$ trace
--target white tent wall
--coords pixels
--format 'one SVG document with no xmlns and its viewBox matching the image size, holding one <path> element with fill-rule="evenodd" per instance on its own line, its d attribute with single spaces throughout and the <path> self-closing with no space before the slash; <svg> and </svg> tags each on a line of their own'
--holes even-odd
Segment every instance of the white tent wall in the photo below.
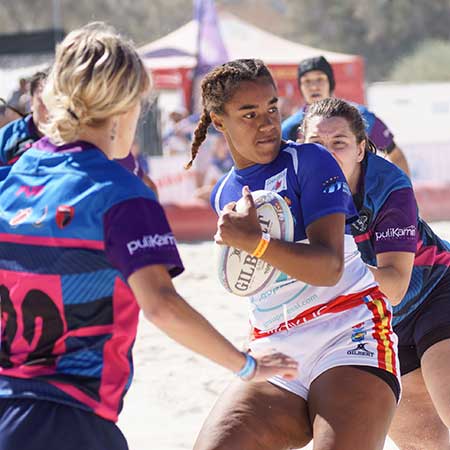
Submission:
<svg viewBox="0 0 450 450">
<path fill-rule="evenodd" d="M 409 84 L 387 83 L 376 83 L 368 86 L 367 95 L 369 107 L 387 124 L 394 134 L 395 141 L 406 154 L 410 166 L 413 182 L 443 182 L 450 183 L 450 83 L 421 83 Z"/>
</svg>

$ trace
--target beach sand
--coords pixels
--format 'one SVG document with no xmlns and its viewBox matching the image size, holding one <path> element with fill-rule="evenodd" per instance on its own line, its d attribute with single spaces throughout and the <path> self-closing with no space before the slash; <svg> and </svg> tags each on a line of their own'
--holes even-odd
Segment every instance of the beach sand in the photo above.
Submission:
<svg viewBox="0 0 450 450">
<path fill-rule="evenodd" d="M 118 424 L 127 438 L 131 450 L 188 450 L 192 449 L 195 438 L 204 420 L 220 393 L 233 377 L 229 372 L 180 346 L 172 341 L 156 328 L 141 317 L 138 335 L 134 350 L 135 374 L 133 383 L 125 399 L 124 407 Z M 219 284 L 216 277 L 213 243 L 207 242 L 195 244 L 179 244 L 180 252 L 186 268 L 185 273 L 175 279 L 175 284 L 179 292 L 218 329 L 237 346 L 242 346 L 248 326 L 245 300 L 229 295 Z M 431 225 L 439 235 L 450 240 L 450 222 L 442 222 Z M 397 450 L 396 446 L 388 439 L 384 450 Z"/>
</svg>

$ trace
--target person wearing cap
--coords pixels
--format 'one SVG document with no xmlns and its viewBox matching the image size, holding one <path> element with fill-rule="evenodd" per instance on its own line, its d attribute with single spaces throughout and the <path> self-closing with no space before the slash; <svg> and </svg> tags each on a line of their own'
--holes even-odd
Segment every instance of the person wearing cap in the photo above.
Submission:
<svg viewBox="0 0 450 450">
<path fill-rule="evenodd" d="M 305 112 L 309 105 L 325 98 L 333 96 L 336 83 L 332 67 L 326 59 L 322 56 L 302 60 L 299 64 L 298 69 L 298 85 L 305 102 L 301 108 L 282 123 L 282 139 L 295 141 L 299 138 L 298 133 L 298 129 L 303 119 Z M 366 131 L 368 136 L 378 149 L 386 154 L 389 160 L 403 170 L 406 174 L 410 175 L 409 167 L 403 151 L 396 144 L 392 133 L 383 122 L 372 112 L 368 110 L 366 106 L 352 103 L 358 109 L 366 124 Z"/>
</svg>

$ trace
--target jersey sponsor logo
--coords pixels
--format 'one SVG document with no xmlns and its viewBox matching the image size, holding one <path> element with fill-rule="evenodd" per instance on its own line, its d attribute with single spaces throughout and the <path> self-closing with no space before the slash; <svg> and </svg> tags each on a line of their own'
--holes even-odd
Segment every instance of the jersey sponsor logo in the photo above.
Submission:
<svg viewBox="0 0 450 450">
<path fill-rule="evenodd" d="M 287 189 L 287 168 L 275 175 L 267 179 L 266 178 L 264 190 L 265 189 L 266 190 L 277 192 L 277 193 Z"/>
<path fill-rule="evenodd" d="M 141 249 L 159 248 L 165 246 L 176 246 L 176 240 L 172 233 L 167 233 L 163 235 L 157 234 L 144 236 L 140 239 L 134 240 L 127 243 L 127 248 L 131 256 L 137 251 Z"/>
<path fill-rule="evenodd" d="M 322 192 L 326 194 L 331 194 L 342 190 L 342 191 L 348 195 L 351 195 L 351 192 L 346 182 L 344 181 L 339 180 L 339 176 L 335 176 L 327 180 L 323 183 L 322 183 L 324 187 Z"/>
<path fill-rule="evenodd" d="M 347 351 L 347 355 L 351 355 L 362 356 L 372 357 L 374 356 L 374 352 L 372 352 L 366 349 L 365 346 L 368 343 L 358 343 L 357 347 L 354 349 Z"/>
<path fill-rule="evenodd" d="M 21 209 L 10 219 L 9 224 L 11 227 L 15 227 L 22 223 L 32 214 L 33 210 L 32 208 L 24 208 L 26 209 Z"/>
<path fill-rule="evenodd" d="M 389 228 L 382 232 L 375 232 L 375 237 L 376 241 L 384 240 L 388 239 L 405 238 L 415 238 L 416 234 L 416 227 L 413 225 L 409 225 L 411 226 L 405 228 L 393 227 Z"/>
<path fill-rule="evenodd" d="M 30 186 L 24 185 L 19 187 L 19 188 L 16 192 L 16 196 L 21 196 L 19 195 L 24 194 L 27 198 L 31 197 L 35 197 L 39 195 L 43 190 L 45 186 Z"/>
<path fill-rule="evenodd" d="M 74 207 L 66 205 L 61 205 L 57 207 L 56 216 L 56 221 L 57 225 L 60 229 L 64 228 L 70 224 L 74 216 L 74 211 L 75 213 Z"/>
</svg>

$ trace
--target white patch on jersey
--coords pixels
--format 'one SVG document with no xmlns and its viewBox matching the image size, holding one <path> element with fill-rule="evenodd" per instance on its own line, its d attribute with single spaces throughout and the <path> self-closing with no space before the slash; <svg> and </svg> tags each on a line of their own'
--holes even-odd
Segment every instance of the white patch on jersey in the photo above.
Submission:
<svg viewBox="0 0 450 450">
<path fill-rule="evenodd" d="M 272 191 L 277 193 L 287 189 L 287 168 L 282 171 L 266 180 L 264 189 L 267 190 Z"/>
</svg>

